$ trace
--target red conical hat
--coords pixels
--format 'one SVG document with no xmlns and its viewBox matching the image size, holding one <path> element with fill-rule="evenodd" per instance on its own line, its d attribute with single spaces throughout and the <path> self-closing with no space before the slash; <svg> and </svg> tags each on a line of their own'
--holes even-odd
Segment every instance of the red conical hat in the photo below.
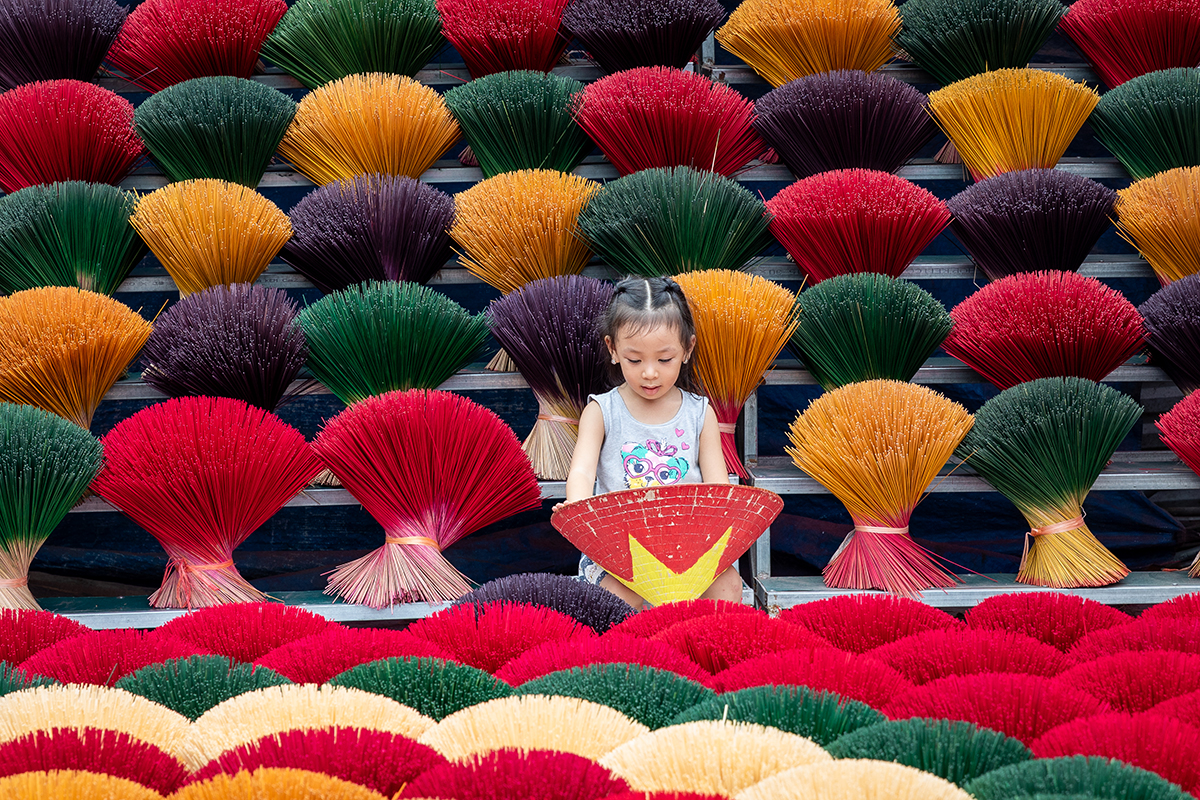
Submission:
<svg viewBox="0 0 1200 800">
<path fill-rule="evenodd" d="M 616 491 L 568 504 L 553 514 L 551 523 L 565 538 L 617 579 L 652 604 L 695 599 L 705 591 L 713 580 L 740 557 L 780 513 L 784 504 L 778 495 L 765 490 L 741 485 L 689 484 Z"/>
</svg>

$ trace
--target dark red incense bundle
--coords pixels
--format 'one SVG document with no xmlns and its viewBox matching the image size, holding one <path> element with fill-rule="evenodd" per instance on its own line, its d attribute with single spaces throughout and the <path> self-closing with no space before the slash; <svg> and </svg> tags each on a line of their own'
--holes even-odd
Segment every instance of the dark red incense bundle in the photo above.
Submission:
<svg viewBox="0 0 1200 800">
<path fill-rule="evenodd" d="M 1200 275 L 1189 275 L 1164 286 L 1157 291 L 1138 308 L 1144 319 L 1152 365 L 1162 368 L 1176 385 L 1187 395 L 1200 388 Z"/>
<path fill-rule="evenodd" d="M 902 719 L 915 716 L 965 721 L 1001 732 L 1029 744 L 1051 729 L 1074 719 L 1092 716 L 1109 710 L 1107 704 L 1076 688 L 1065 675 L 1059 678 L 1015 674 L 982 674 L 941 678 L 898 695 L 880 709 L 891 719 Z"/>
<path fill-rule="evenodd" d="M 121 678 L 150 664 L 207 653 L 204 649 L 172 637 L 162 636 L 153 631 L 148 632 L 130 629 L 92 631 L 60 642 L 40 651 L 21 663 L 21 669 L 30 675 L 43 675 L 63 682 L 112 686 Z"/>
<path fill-rule="evenodd" d="M 184 297 L 158 318 L 142 352 L 143 380 L 170 397 L 193 396 L 230 397 L 270 412 L 308 387 L 302 382 L 296 390 L 291 386 L 307 358 L 308 350 L 303 330 L 296 322 L 298 307 L 284 289 L 244 284 L 213 286 Z"/>
<path fill-rule="evenodd" d="M 1198 690 L 1163 701 L 1150 709 L 1148 714 L 1164 716 L 1182 721 L 1196 727 L 1200 727 L 1200 690 Z"/>
<path fill-rule="evenodd" d="M 951 220 L 946 204 L 928 191 L 890 173 L 863 169 L 831 171 L 800 180 L 783 189 L 765 205 L 772 216 L 771 231 L 813 283 L 841 274 L 873 272 L 899 277 L 914 259 L 937 237 Z"/>
<path fill-rule="evenodd" d="M 1004 173 L 978 182 L 948 200 L 947 205 L 953 216 L 951 228 L 970 253 L 976 264 L 993 280 L 1012 274 L 1045 270 L 1076 271 L 1110 223 L 1116 192 L 1088 178 L 1056 169 L 1030 169 Z"/>
<path fill-rule="evenodd" d="M 1141 621 L 1183 619 L 1200 619 L 1200 593 L 1190 593 L 1153 605 L 1136 618 Z M 1130 620 L 1126 615 L 1126 621 Z"/>
<path fill-rule="evenodd" d="M 299 201 L 289 213 L 294 235 L 281 251 L 281 257 L 327 294 L 367 280 L 428 282 L 445 264 L 450 255 L 451 242 L 448 230 L 455 217 L 454 200 L 447 194 L 423 182 L 405 176 L 363 175 L 319 187 Z"/>
<path fill-rule="evenodd" d="M 1158 774 L 1193 795 L 1200 791 L 1200 764 L 1195 757 L 1200 751 L 1200 729 L 1178 720 L 1151 714 L 1108 713 L 1073 721 L 1050 730 L 1032 743 L 1030 748 L 1036 758 L 1052 758 L 1080 755 L 1112 758 Z"/>
<path fill-rule="evenodd" d="M 627 603 L 604 589 L 571 576 L 542 573 L 524 573 L 506 576 L 488 582 L 457 600 L 456 605 L 467 604 L 478 605 L 499 601 L 522 603 L 548 608 L 566 614 L 600 634 L 632 616 L 635 612 Z"/>
<path fill-rule="evenodd" d="M 191 775 L 189 783 L 205 781 L 219 774 L 235 774 L 242 771 L 269 768 L 299 769 L 326 774 L 374 790 L 389 799 L 417 776 L 446 764 L 446 760 L 433 749 L 404 736 L 384 731 L 347 727 L 334 727 L 319 729 L 293 730 L 270 735 L 228 751 Z"/>
<path fill-rule="evenodd" d="M 897 671 L 871 656 L 858 655 L 826 647 L 779 652 L 744 661 L 716 675 L 707 685 L 719 693 L 726 693 L 757 686 L 806 686 L 813 690 L 830 692 L 865 703 L 875 708 L 881 708 L 894 697 L 915 687 Z"/>
<path fill-rule="evenodd" d="M 1186 618 L 1179 619 L 1145 618 L 1140 617 L 1131 624 L 1094 632 L 1082 638 L 1069 652 L 1070 660 L 1081 663 L 1121 652 L 1156 650 L 1164 650 L 1200 654 L 1200 619 Z"/>
<path fill-rule="evenodd" d="M 969 627 L 979 629 L 1004 630 L 1024 634 L 1065 652 L 1070 650 L 1081 638 L 1091 632 L 1128 624 L 1134 620 L 1130 616 L 1112 607 L 1073 595 L 1054 592 L 1016 592 L 990 597 L 965 613 L 965 621 Z"/>
<path fill-rule="evenodd" d="M 106 774 L 133 781 L 164 795 L 172 793 L 188 779 L 189 770 L 183 763 L 154 744 L 137 739 L 126 732 L 85 728 L 59 728 L 35 731 L 0 745 L 0 778 L 26 772 L 64 770 L 79 770 Z"/>
<path fill-rule="evenodd" d="M 174 619 L 157 629 L 158 635 L 173 636 L 238 662 L 250 663 L 269 652 L 290 642 L 323 632 L 332 627 L 341 627 L 323 617 L 303 609 L 276 603 L 244 603 L 216 606 L 197 610 Z"/>
<path fill-rule="evenodd" d="M 956 627 L 938 629 L 908 636 L 870 651 L 870 655 L 895 668 L 915 684 L 922 685 L 946 676 L 988 673 L 1013 673 L 1053 677 L 1071 666 L 1071 659 L 1055 648 L 1022 634 L 999 631 Z"/>
<path fill-rule="evenodd" d="M 360 401 L 327 422 L 312 446 L 342 484 L 385 529 L 385 543 L 379 550 L 334 569 L 325 593 L 380 609 L 396 602 L 454 600 L 471 589 L 462 575 L 441 555 L 444 549 L 465 536 L 517 512 L 540 506 L 540 492 L 534 473 L 513 431 L 493 412 L 465 398 L 446 392 L 416 390 L 390 392 Z"/>
<path fill-rule="evenodd" d="M 1070 6 L 1059 27 L 1077 46 L 1110 89 L 1145 73 L 1177 67 L 1194 67 L 1200 64 L 1200 3 L 1195 0 L 1081 0 Z"/>
<path fill-rule="evenodd" d="M 1089 694 L 1106 703 L 1115 710 L 1135 713 L 1147 710 L 1168 699 L 1200 690 L 1200 654 L 1185 653 L 1163 650 L 1137 652 L 1124 652 L 1102 657 L 1080 664 L 1057 676 L 1062 683 Z"/>
<path fill-rule="evenodd" d="M 767 149 L 751 125 L 755 106 L 735 90 L 700 75 L 664 67 L 643 67 L 612 74 L 589 85 L 577 101 L 576 119 L 622 175 L 656 167 L 685 166 L 731 176 Z"/>
<path fill-rule="evenodd" d="M 108 64 L 122 72 L 130 82 L 154 92 L 192 78 L 222 75 L 251 78 L 263 43 L 287 10 L 285 0 L 145 0 L 129 16 L 108 54 Z"/>
<path fill-rule="evenodd" d="M 0 91 L 41 80 L 63 79 L 92 80 L 126 17 L 127 9 L 113 0 L 0 0 Z"/>
<path fill-rule="evenodd" d="M 154 607 L 194 608 L 231 602 L 258 602 L 266 598 L 237 572 L 232 559 L 233 550 L 304 487 L 319 471 L 320 465 L 302 434 L 270 413 L 229 398 L 189 397 L 169 400 L 147 408 L 120 422 L 103 440 L 107 465 L 92 485 L 93 490 L 156 537 L 170 556 L 162 586 L 148 599 Z"/>
<path fill-rule="evenodd" d="M 987 285 L 952 309 L 953 329 L 943 344 L 944 351 L 967 364 L 1001 390 L 1039 378 L 1061 376 L 1083 377 L 1098 382 L 1142 348 L 1146 334 L 1140 313 L 1120 292 L 1109 288 L 1095 279 L 1070 272 L 1037 272 L 1009 276 Z"/>
<path fill-rule="evenodd" d="M 645 66 L 660 66 L 683 68 L 699 50 L 702 42 L 727 16 L 718 0 L 573 0 L 563 13 L 563 24 L 580 41 L 591 57 L 607 73 Z"/>
<path fill-rule="evenodd" d="M 671 672 L 693 681 L 702 682 L 708 679 L 706 671 L 676 648 L 665 642 L 625 635 L 615 630 L 595 639 L 551 641 L 534 647 L 514 658 L 495 671 L 495 676 L 514 687 L 551 673 L 594 664 L 633 664 Z"/>
<path fill-rule="evenodd" d="M 473 79 L 498 72 L 516 70 L 550 71 L 558 62 L 566 48 L 570 38 L 562 28 L 562 17 L 569 0 L 437 0 L 437 9 L 442 21 L 442 33 L 462 57 Z"/>
<path fill-rule="evenodd" d="M 720 600 L 697 599 L 669 603 L 653 607 L 636 614 L 613 629 L 614 633 L 647 638 L 679 622 L 696 617 L 718 614 L 724 615 L 740 614 L 760 615 L 764 613 L 751 606 Z"/>
<path fill-rule="evenodd" d="M 522 750 L 505 748 L 433 768 L 408 784 L 396 798 L 452 797 L 458 800 L 512 800 L 516 798 L 537 798 L 541 800 L 597 800 L 628 790 L 626 782 L 595 761 L 572 753 L 543 750 Z"/>
<path fill-rule="evenodd" d="M 70 619 L 50 612 L 20 609 L 0 609 L 0 660 L 11 665 L 19 664 L 38 652 L 59 642 L 89 632 L 87 627 Z"/>
<path fill-rule="evenodd" d="M 346 628 L 339 626 L 331 626 L 322 632 L 281 645 L 254 661 L 257 666 L 269 668 L 296 683 L 325 683 L 340 674 L 361 664 L 388 658 L 430 658 L 447 659 L 451 657 L 445 648 L 404 631 L 373 628 Z"/>
<path fill-rule="evenodd" d="M 134 107 L 129 101 L 106 89 L 76 80 L 52 80 L 23 85 L 0 94 L 0 189 L 10 193 L 28 186 L 74 180 L 115 185 L 125 178 L 142 156 L 144 147 L 133 126 Z"/>
<path fill-rule="evenodd" d="M 768 654 L 789 650 L 830 646 L 827 641 L 807 630 L 780 620 L 758 615 L 714 615 L 685 620 L 655 635 L 653 639 L 669 644 L 712 675 L 744 661 Z"/>
<path fill-rule="evenodd" d="M 954 617 L 941 610 L 920 602 L 897 596 L 873 594 L 854 594 L 833 597 L 823 600 L 797 605 L 780 613 L 779 619 L 807 629 L 822 637 L 834 647 L 848 652 L 863 653 L 905 637 L 931 630 L 961 628 L 962 624 Z"/>
<path fill-rule="evenodd" d="M 934 137 L 939 128 L 927 112 L 928 98 L 911 86 L 893 77 L 874 72 L 841 70 L 814 74 L 785 84 L 767 93 L 756 102 L 754 128 L 798 179 L 831 170 L 858 168 L 894 172 Z"/>
<path fill-rule="evenodd" d="M 596 635 L 590 628 L 561 613 L 548 609 L 519 603 L 497 602 L 478 606 L 470 605 L 456 606 L 416 622 L 407 628 L 406 632 L 432 643 L 446 651 L 457 661 L 493 673 L 512 659 L 543 643 L 559 641 L 580 641 L 593 639 Z"/>
</svg>

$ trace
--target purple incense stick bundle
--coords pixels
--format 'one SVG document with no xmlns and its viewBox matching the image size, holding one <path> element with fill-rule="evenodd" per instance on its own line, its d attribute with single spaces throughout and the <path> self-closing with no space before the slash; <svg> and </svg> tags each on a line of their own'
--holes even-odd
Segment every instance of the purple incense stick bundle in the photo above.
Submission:
<svg viewBox="0 0 1200 800">
<path fill-rule="evenodd" d="M 127 17 L 127 9 L 113 0 L 0 0 L 0 91 L 39 81 L 58 79 L 91 81 Z"/>
<path fill-rule="evenodd" d="M 1147 332 L 1152 365 L 1161 367 L 1178 387 L 1186 394 L 1200 388 L 1200 275 L 1190 275 L 1168 284 L 1157 291 L 1140 306 L 1139 311 L 1143 316 Z"/>
<path fill-rule="evenodd" d="M 578 38 L 590 55 L 606 73 L 646 66 L 684 67 L 696 53 L 703 41 L 725 18 L 725 12 L 719 0 L 574 0 L 563 12 L 563 25 Z"/>
</svg>

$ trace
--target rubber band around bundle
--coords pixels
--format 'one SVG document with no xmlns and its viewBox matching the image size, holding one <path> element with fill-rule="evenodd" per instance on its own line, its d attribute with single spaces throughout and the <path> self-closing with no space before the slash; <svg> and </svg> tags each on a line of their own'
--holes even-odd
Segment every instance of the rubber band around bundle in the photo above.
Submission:
<svg viewBox="0 0 1200 800">
<path fill-rule="evenodd" d="M 23 576 L 23 577 L 7 579 L 0 579 L 0 589 L 11 588 L 21 588 L 28 585 L 28 576 Z"/>
<path fill-rule="evenodd" d="M 579 419 L 570 418 L 556 415 L 540 413 L 537 416 L 537 420 L 541 420 L 561 423 L 578 426 L 579 424 Z"/>
<path fill-rule="evenodd" d="M 420 536 L 416 536 L 394 537 L 389 535 L 385 537 L 385 544 L 416 545 L 424 545 L 432 547 L 440 551 L 440 546 L 438 542 L 432 538 Z"/>
<path fill-rule="evenodd" d="M 1023 551 L 1018 571 L 1023 571 L 1026 565 L 1031 539 L 1040 536 L 1057 534 L 1084 527 L 1086 523 L 1082 513 L 1074 518 L 1053 524 L 1031 529 L 1025 533 Z"/>
<path fill-rule="evenodd" d="M 732 435 L 736 433 L 736 423 L 718 423 L 718 429 L 720 433 Z"/>
</svg>

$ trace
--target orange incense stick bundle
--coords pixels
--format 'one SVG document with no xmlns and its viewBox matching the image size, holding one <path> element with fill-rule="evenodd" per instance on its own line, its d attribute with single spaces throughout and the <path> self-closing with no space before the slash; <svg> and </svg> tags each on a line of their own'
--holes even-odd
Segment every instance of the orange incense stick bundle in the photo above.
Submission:
<svg viewBox="0 0 1200 800">
<path fill-rule="evenodd" d="M 675 276 L 687 298 L 695 322 L 697 343 L 694 356 L 697 375 L 720 423 L 722 444 L 727 468 L 745 480 L 749 474 L 738 455 L 734 436 L 736 422 L 742 407 L 800 323 L 795 294 L 764 278 L 730 270 L 704 270 Z"/>
<path fill-rule="evenodd" d="M 957 579 L 936 562 L 934 556 L 909 536 L 909 518 L 931 483 L 972 426 L 973 418 L 962 406 L 925 387 L 893 380 L 872 380 L 845 386 L 818 397 L 793 423 L 788 434 L 792 445 L 787 450 L 797 467 L 822 484 L 847 507 L 855 526 L 823 571 L 827 585 L 841 588 L 880 589 L 910 597 L 928 588 L 953 586 Z"/>
</svg>

